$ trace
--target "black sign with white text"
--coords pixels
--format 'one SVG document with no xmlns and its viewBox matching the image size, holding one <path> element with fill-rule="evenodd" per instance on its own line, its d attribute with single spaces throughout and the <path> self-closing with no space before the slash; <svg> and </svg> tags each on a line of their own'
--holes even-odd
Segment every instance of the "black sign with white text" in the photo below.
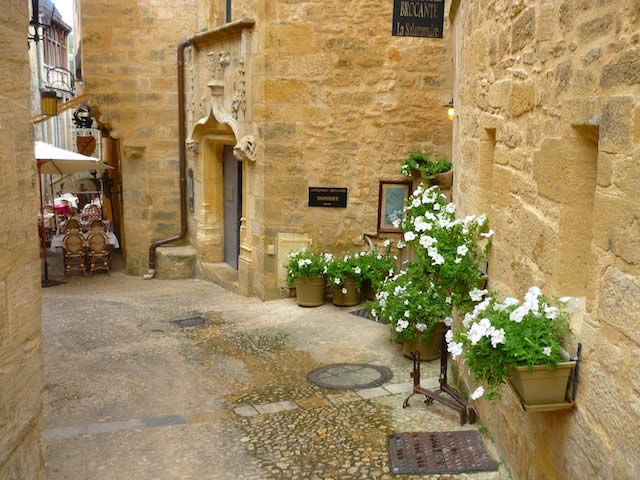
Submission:
<svg viewBox="0 0 640 480">
<path fill-rule="evenodd" d="M 443 38 L 443 28 L 445 0 L 394 0 L 392 36 L 422 37 L 433 38 Z"/>
<path fill-rule="evenodd" d="M 309 199 L 308 203 L 309 207 L 324 207 L 347 208 L 347 188 L 325 187 L 309 187 Z"/>
</svg>

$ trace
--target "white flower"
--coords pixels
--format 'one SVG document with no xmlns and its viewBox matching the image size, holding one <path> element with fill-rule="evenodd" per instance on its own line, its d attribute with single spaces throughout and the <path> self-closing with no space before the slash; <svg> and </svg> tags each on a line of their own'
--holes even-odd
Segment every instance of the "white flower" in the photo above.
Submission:
<svg viewBox="0 0 640 480">
<path fill-rule="evenodd" d="M 497 330 L 494 328 L 491 332 L 490 334 L 491 338 L 491 344 L 493 348 L 496 348 L 498 344 L 504 344 L 505 342 L 505 332 L 502 328 Z"/>
<path fill-rule="evenodd" d="M 470 291 L 469 292 L 469 296 L 471 297 L 472 301 L 477 302 L 481 301 L 483 296 L 489 292 L 485 289 L 483 290 L 477 289 L 479 288 L 475 288 Z"/>
<path fill-rule="evenodd" d="M 559 310 L 557 307 L 551 306 L 545 306 L 544 310 L 545 314 L 546 317 L 550 320 L 554 320 L 557 316 L 559 314 Z"/>
<path fill-rule="evenodd" d="M 395 228 L 398 228 L 400 225 L 400 220 L 397 219 L 393 221 L 392 224 Z"/>
<path fill-rule="evenodd" d="M 339 278 L 335 278 L 334 282 L 336 285 L 340 285 L 341 283 L 341 279 Z"/>
<path fill-rule="evenodd" d="M 450 330 L 449 330 L 446 332 L 445 339 L 448 345 L 453 339 L 453 332 Z"/>
<path fill-rule="evenodd" d="M 390 240 L 388 239 L 383 242 L 384 247 L 389 247 L 390 244 Z"/>
<path fill-rule="evenodd" d="M 480 398 L 484 395 L 484 388 L 481 386 L 479 386 L 470 396 L 472 400 L 476 400 Z"/>
<path fill-rule="evenodd" d="M 467 246 L 465 245 L 462 245 L 458 246 L 456 251 L 457 255 L 464 256 L 469 250 Z"/>
<path fill-rule="evenodd" d="M 325 262 L 329 262 L 333 259 L 333 255 L 330 253 L 324 253 L 324 258 Z"/>
<path fill-rule="evenodd" d="M 466 313 L 465 315 L 462 323 L 463 323 L 464 328 L 468 328 L 470 324 L 474 319 L 473 315 L 470 313 Z"/>
<path fill-rule="evenodd" d="M 391 269 L 388 271 L 388 275 L 391 276 L 395 275 L 394 274 L 394 270 L 392 269 Z"/>
<path fill-rule="evenodd" d="M 421 332 L 423 332 L 427 329 L 427 325 L 422 323 L 417 323 L 415 328 Z"/>
<path fill-rule="evenodd" d="M 448 352 L 450 352 L 454 360 L 457 357 L 462 354 L 463 350 L 463 344 L 461 343 L 454 342 L 450 342 L 447 347 Z"/>
<path fill-rule="evenodd" d="M 447 213 L 451 214 L 455 213 L 456 209 L 456 207 L 455 203 L 450 203 L 446 205 L 445 210 Z"/>
<path fill-rule="evenodd" d="M 560 298 L 559 297 L 559 301 L 566 304 L 567 303 L 568 303 L 574 298 L 570 296 L 565 296 Z"/>
<path fill-rule="evenodd" d="M 485 214 L 483 214 L 477 217 L 476 222 L 479 226 L 483 226 L 487 219 L 487 215 Z"/>
<path fill-rule="evenodd" d="M 431 246 L 438 241 L 434 238 L 428 235 L 421 235 L 419 242 L 422 247 L 427 248 Z"/>
<path fill-rule="evenodd" d="M 454 261 L 457 265 L 458 264 L 462 261 L 462 258 L 460 257 L 456 257 Z"/>
<path fill-rule="evenodd" d="M 495 233 L 492 229 L 488 231 L 490 232 L 485 233 L 481 233 L 480 236 L 486 238 L 491 238 L 494 234 Z"/>
<path fill-rule="evenodd" d="M 410 310 L 409 312 L 408 310 L 404 312 L 404 317 L 406 318 L 410 318 Z"/>
<path fill-rule="evenodd" d="M 551 348 L 549 347 L 544 347 L 542 351 L 544 355 L 549 356 L 551 355 Z"/>
<path fill-rule="evenodd" d="M 409 323 L 408 321 L 403 320 L 399 320 L 396 325 L 396 330 L 397 332 L 401 332 L 406 328 L 408 327 Z"/>
<path fill-rule="evenodd" d="M 437 211 L 440 210 L 440 204 L 436 203 L 434 203 L 433 208 L 433 209 Z"/>
<path fill-rule="evenodd" d="M 343 260 L 345 261 L 343 262 L 347 262 L 350 258 L 350 256 L 349 255 L 345 255 Z"/>
<path fill-rule="evenodd" d="M 431 230 L 432 228 L 431 224 L 430 224 L 424 220 L 426 219 L 422 216 L 418 216 L 414 221 L 414 225 L 417 232 L 423 232 L 427 230 Z"/>
<path fill-rule="evenodd" d="M 341 291 L 342 293 L 343 294 L 347 294 L 347 289 L 343 287 Z"/>
<path fill-rule="evenodd" d="M 382 258 L 382 255 L 378 254 L 376 258 L 379 260 L 383 259 Z"/>
<path fill-rule="evenodd" d="M 488 318 L 483 318 L 480 322 L 472 324 L 468 334 L 470 340 L 473 345 L 477 344 L 483 337 L 491 335 L 495 329 L 492 326 Z"/>
<path fill-rule="evenodd" d="M 323 274 L 327 274 L 328 267 L 325 265 L 323 269 Z"/>
<path fill-rule="evenodd" d="M 298 261 L 298 266 L 301 268 L 305 266 L 306 262 L 305 263 L 304 259 L 303 259 Z"/>
<path fill-rule="evenodd" d="M 359 266 L 358 268 L 357 265 L 354 269 L 354 273 L 357 274 L 361 274 L 361 270 Z"/>
<path fill-rule="evenodd" d="M 402 249 L 406 247 L 406 244 L 404 242 L 400 241 L 398 241 L 397 246 L 398 249 Z M 407 233 L 409 233 L 408 231 Z"/>
<path fill-rule="evenodd" d="M 414 240 L 416 237 L 415 233 L 411 231 L 407 231 L 404 235 L 404 240 L 408 242 Z"/>
<path fill-rule="evenodd" d="M 490 298 L 486 298 L 481 302 L 477 304 L 474 308 L 472 315 L 475 318 L 477 318 L 479 314 L 485 310 L 488 306 L 490 302 Z"/>
<path fill-rule="evenodd" d="M 511 297 L 506 297 L 503 303 L 503 304 L 508 307 L 509 306 L 519 305 L 519 300 L 515 298 Z"/>
<path fill-rule="evenodd" d="M 522 322 L 523 318 L 529 313 L 529 309 L 526 306 L 522 305 L 524 306 L 520 306 L 514 310 L 510 313 L 510 320 L 515 322 L 518 323 Z"/>
<path fill-rule="evenodd" d="M 447 296 L 445 299 L 445 301 L 447 304 L 451 304 L 452 300 L 452 297 L 451 296 Z"/>
<path fill-rule="evenodd" d="M 446 317 L 443 321 L 446 326 L 450 327 L 453 323 L 453 318 L 451 317 Z"/>
<path fill-rule="evenodd" d="M 412 201 L 411 205 L 414 207 L 418 207 L 422 204 L 421 199 L 419 196 L 416 196 Z"/>
</svg>

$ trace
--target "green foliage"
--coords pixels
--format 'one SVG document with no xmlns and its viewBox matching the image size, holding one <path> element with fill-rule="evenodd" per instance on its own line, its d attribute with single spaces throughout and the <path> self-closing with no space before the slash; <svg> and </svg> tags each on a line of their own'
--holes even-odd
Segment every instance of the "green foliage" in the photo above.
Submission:
<svg viewBox="0 0 640 480">
<path fill-rule="evenodd" d="M 315 277 L 324 275 L 327 271 L 327 262 L 331 259 L 331 255 L 311 251 L 305 248 L 294 251 L 290 253 L 288 262 L 285 266 L 287 270 L 287 279 L 290 286 L 298 277 Z"/>
<path fill-rule="evenodd" d="M 449 171 L 452 167 L 451 161 L 443 157 L 434 159 L 424 152 L 412 152 L 402 165 L 401 169 L 401 173 L 406 176 L 411 176 L 413 171 L 418 171 L 421 177 L 429 180 L 434 178 L 439 174 Z"/>
<path fill-rule="evenodd" d="M 335 256 L 327 265 L 327 272 L 329 284 L 332 288 L 344 288 L 347 278 L 353 278 L 356 282 L 356 287 L 359 289 L 363 280 L 362 270 L 359 266 L 358 261 L 360 253 L 354 254 L 346 254 L 342 257 Z"/>
<path fill-rule="evenodd" d="M 477 382 L 486 382 L 488 388 L 487 397 L 493 399 L 500 395 L 502 385 L 509 376 L 512 368 L 519 366 L 530 366 L 546 364 L 550 370 L 563 360 L 561 355 L 563 338 L 568 330 L 568 315 L 565 309 L 565 299 L 559 300 L 542 295 L 538 287 L 531 287 L 525 296 L 522 305 L 517 299 L 508 298 L 501 302 L 496 292 L 488 293 L 487 297 L 475 306 L 474 310 L 465 315 L 462 328 L 457 328 L 455 334 L 448 338 L 448 348 L 454 358 L 461 354 Z M 487 291 L 475 291 L 476 300 Z"/>
<path fill-rule="evenodd" d="M 438 285 L 440 289 L 452 297 L 452 304 L 466 312 L 474 305 L 468 292 L 480 284 L 482 276 L 478 265 L 485 260 L 487 251 L 490 247 L 493 231 L 485 232 L 487 225 L 487 215 L 471 216 L 456 220 L 456 204 L 447 203 L 437 186 L 425 189 L 421 184 L 413 193 L 409 199 L 405 217 L 401 225 L 404 232 L 404 241 L 412 247 L 417 257 L 419 266 L 425 275 Z"/>
<path fill-rule="evenodd" d="M 411 265 L 408 269 L 386 279 L 379 287 L 375 301 L 371 302 L 369 306 L 373 314 L 391 325 L 391 333 L 394 340 L 410 341 L 416 338 L 424 342 L 429 340 L 437 323 L 447 319 L 450 323 L 452 306 L 447 295 L 425 276 L 418 265 Z"/>
<path fill-rule="evenodd" d="M 388 243 L 385 252 L 372 251 L 366 252 L 362 252 L 355 258 L 355 263 L 361 270 L 361 281 L 367 281 L 375 290 L 388 275 L 390 271 L 394 270 L 396 266 L 396 260 L 391 253 L 389 244 Z"/>
</svg>

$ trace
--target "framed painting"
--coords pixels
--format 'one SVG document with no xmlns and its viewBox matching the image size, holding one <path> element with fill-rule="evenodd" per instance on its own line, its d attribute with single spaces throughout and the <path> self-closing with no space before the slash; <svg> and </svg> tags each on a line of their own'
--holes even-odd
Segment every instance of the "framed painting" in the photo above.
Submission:
<svg viewBox="0 0 640 480">
<path fill-rule="evenodd" d="M 404 208 L 412 190 L 412 183 L 404 181 L 380 181 L 379 192 L 378 215 L 378 232 L 387 233 L 401 233 L 402 231 L 398 223 L 403 220 L 404 212 Z"/>
</svg>

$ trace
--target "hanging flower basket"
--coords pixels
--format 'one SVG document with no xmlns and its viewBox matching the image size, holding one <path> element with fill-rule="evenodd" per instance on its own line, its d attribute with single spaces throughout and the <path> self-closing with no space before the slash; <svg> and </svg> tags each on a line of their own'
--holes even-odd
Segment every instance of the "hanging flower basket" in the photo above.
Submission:
<svg viewBox="0 0 640 480">
<path fill-rule="evenodd" d="M 547 365 L 537 365 L 532 367 L 522 366 L 511 369 L 509 381 L 523 403 L 527 406 L 561 404 L 566 402 L 566 395 L 570 376 L 576 365 L 576 361 L 570 361 L 567 353 L 563 351 L 561 356 L 566 357 L 566 361 L 558 363 L 554 369 L 550 370 Z"/>
<path fill-rule="evenodd" d="M 432 185 L 436 185 L 442 190 L 446 190 L 450 189 L 452 184 L 453 178 L 453 169 L 451 169 L 446 172 L 440 173 L 435 176 L 436 177 L 430 180 Z"/>
</svg>

